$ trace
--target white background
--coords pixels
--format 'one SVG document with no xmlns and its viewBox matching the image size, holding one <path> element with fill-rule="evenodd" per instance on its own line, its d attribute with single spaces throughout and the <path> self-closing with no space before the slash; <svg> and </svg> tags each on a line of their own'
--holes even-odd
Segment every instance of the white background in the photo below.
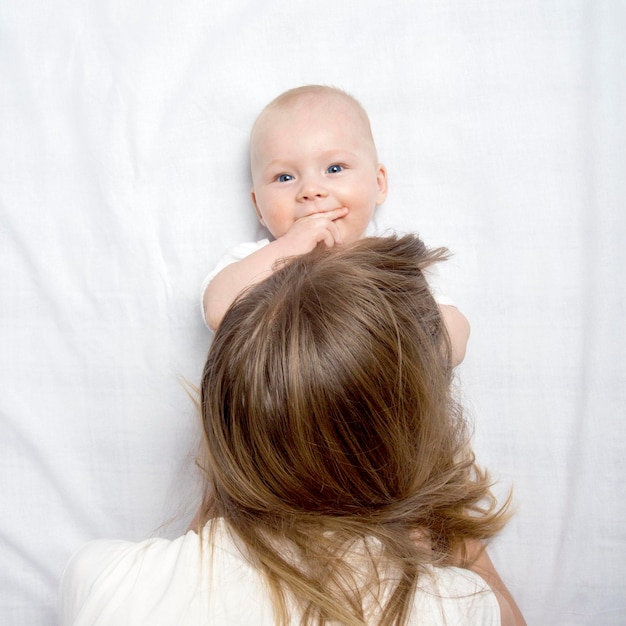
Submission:
<svg viewBox="0 0 626 626">
<path fill-rule="evenodd" d="M 419 233 L 429 245 L 446 245 L 456 254 L 445 270 L 448 290 L 472 322 L 472 339 L 459 378 L 475 431 L 476 452 L 502 486 L 514 486 L 517 515 L 492 547 L 493 557 L 532 626 L 626 624 L 626 509 L 623 492 L 626 446 L 625 238 L 626 234 L 626 7 L 620 0 L 427 0 L 304 2 L 282 0 L 213 2 L 206 0 L 2 0 L 0 15 L 0 624 L 23 626 L 54 625 L 56 586 L 67 558 L 85 541 L 96 537 L 143 538 L 155 533 L 173 537 L 186 526 L 193 505 L 195 413 L 181 381 L 198 382 L 210 338 L 199 313 L 199 284 L 226 247 L 261 236 L 250 204 L 246 152 L 248 130 L 260 107 L 284 89 L 311 82 L 339 85 L 357 96 L 369 111 L 381 159 L 389 168 L 390 194 L 377 219 L 381 226 Z"/>
</svg>

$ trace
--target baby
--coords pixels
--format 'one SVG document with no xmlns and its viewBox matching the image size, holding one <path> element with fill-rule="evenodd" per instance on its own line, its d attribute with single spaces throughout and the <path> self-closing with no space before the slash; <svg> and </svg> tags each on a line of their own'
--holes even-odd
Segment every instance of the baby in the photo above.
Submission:
<svg viewBox="0 0 626 626">
<path fill-rule="evenodd" d="M 309 252 L 320 243 L 330 247 L 354 242 L 364 236 L 377 206 L 383 203 L 387 194 L 387 171 L 378 159 L 367 113 L 352 96 L 336 88 L 312 85 L 293 89 L 283 93 L 264 108 L 253 125 L 250 140 L 250 163 L 252 178 L 252 201 L 260 221 L 272 235 L 274 239 L 240 245 L 231 250 L 205 280 L 202 301 L 205 320 L 210 329 L 215 329 L 230 305 L 245 288 L 271 275 L 276 260 Z M 455 306 L 438 302 L 452 343 L 453 366 L 463 361 L 469 334 L 469 322 Z"/>
</svg>

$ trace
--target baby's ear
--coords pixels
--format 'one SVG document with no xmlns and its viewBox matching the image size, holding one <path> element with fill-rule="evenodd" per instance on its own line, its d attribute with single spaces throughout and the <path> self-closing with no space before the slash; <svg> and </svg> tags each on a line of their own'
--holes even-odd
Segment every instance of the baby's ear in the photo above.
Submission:
<svg viewBox="0 0 626 626">
<path fill-rule="evenodd" d="M 377 181 L 378 191 L 376 203 L 377 206 L 383 203 L 387 196 L 388 187 L 387 176 L 387 172 L 386 168 L 383 164 L 379 163 L 377 166 Z"/>
<path fill-rule="evenodd" d="M 255 209 L 255 211 L 260 222 L 264 227 L 265 225 L 260 209 L 259 211 L 259 208 L 256 199 L 256 195 L 254 189 L 254 187 L 250 192 L 252 203 Z"/>
</svg>

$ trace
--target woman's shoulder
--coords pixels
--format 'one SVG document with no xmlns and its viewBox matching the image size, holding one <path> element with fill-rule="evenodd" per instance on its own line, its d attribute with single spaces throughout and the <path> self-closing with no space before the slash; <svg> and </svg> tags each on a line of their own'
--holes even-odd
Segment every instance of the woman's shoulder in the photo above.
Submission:
<svg viewBox="0 0 626 626">
<path fill-rule="evenodd" d="M 91 586 L 99 577 L 124 573 L 136 568 L 145 570 L 155 560 L 165 564 L 169 561 L 177 561 L 182 557 L 187 559 L 197 557 L 199 552 L 199 542 L 196 534 L 191 532 L 175 540 L 170 540 L 162 538 L 153 538 L 138 542 L 110 539 L 99 539 L 88 542 L 74 553 L 67 565 L 62 578 L 62 586 L 81 580 L 84 586 Z"/>
<path fill-rule="evenodd" d="M 62 624 L 95 623 L 96 616 L 105 623 L 115 623 L 115 619 L 124 617 L 124 608 L 132 598 L 133 604 L 154 603 L 150 596 L 157 597 L 166 592 L 170 598 L 190 598 L 187 589 L 194 589 L 199 579 L 194 573 L 199 570 L 199 541 L 194 532 L 173 541 L 157 538 L 136 543 L 118 540 L 97 540 L 87 543 L 74 554 L 67 565 L 61 580 L 59 594 L 59 610 Z"/>
<path fill-rule="evenodd" d="M 130 626 L 149 623 L 154 626 L 158 625 L 215 623 L 215 619 L 225 619 L 234 624 L 245 624 L 239 619 L 240 614 L 256 623 L 271 623 L 262 621 L 267 613 L 264 601 L 259 602 L 260 582 L 221 524 L 215 524 L 208 543 L 210 524 L 206 527 L 201 539 L 193 530 L 174 540 L 155 538 L 137 543 L 117 540 L 95 540 L 85 545 L 74 554 L 66 568 L 61 581 L 59 593 L 60 625 L 123 624 Z"/>
</svg>

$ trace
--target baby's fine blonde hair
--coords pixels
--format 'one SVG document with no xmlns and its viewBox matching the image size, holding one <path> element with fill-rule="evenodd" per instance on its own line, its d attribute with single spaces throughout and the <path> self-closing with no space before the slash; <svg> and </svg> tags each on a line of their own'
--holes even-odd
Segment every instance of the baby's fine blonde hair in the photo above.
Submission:
<svg viewBox="0 0 626 626">
<path fill-rule="evenodd" d="M 293 88 L 281 93 L 264 107 L 253 124 L 250 135 L 250 144 L 253 144 L 257 128 L 269 112 L 295 106 L 301 106 L 305 108 L 314 104 L 324 103 L 330 106 L 340 104 L 349 108 L 351 112 L 358 118 L 365 135 L 372 147 L 377 161 L 376 147 L 373 136 L 369 117 L 365 109 L 357 99 L 346 91 L 337 87 L 315 84 L 311 84 Z"/>
</svg>

